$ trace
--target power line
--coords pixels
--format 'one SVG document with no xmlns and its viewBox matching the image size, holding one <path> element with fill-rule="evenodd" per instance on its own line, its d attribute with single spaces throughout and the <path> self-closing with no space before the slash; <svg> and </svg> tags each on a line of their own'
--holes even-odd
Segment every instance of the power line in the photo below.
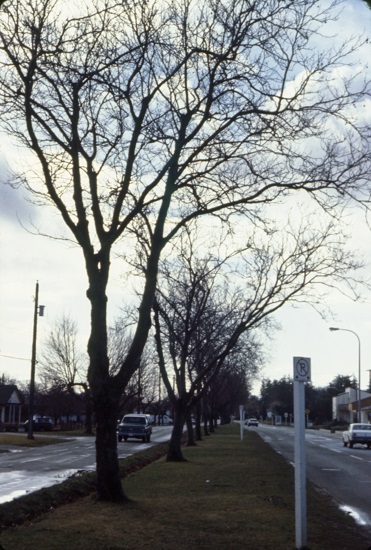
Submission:
<svg viewBox="0 0 371 550">
<path fill-rule="evenodd" d="M 30 361 L 30 359 L 28 358 L 23 358 L 12 356 L 1 354 L 0 355 L 2 357 L 13 359 L 26 361 Z"/>
</svg>

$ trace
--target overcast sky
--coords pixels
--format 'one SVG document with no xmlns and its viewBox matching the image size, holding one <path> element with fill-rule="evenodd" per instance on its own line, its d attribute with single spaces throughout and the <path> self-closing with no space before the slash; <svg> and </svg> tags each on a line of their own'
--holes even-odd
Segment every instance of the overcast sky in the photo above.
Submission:
<svg viewBox="0 0 371 550">
<path fill-rule="evenodd" d="M 63 228 L 56 212 L 46 207 L 40 209 L 27 202 L 22 189 L 15 190 L 3 183 L 7 180 L 8 166 L 16 167 L 25 157 L 25 151 L 10 146 L 9 139 L 0 134 L 0 249 L 1 257 L 0 280 L 0 374 L 4 373 L 19 380 L 26 381 L 30 378 L 30 363 L 32 339 L 34 298 L 36 280 L 40 283 L 39 303 L 46 306 L 44 318 L 38 317 L 38 353 L 42 351 L 43 340 L 47 332 L 54 326 L 56 318 L 68 313 L 78 324 L 81 347 L 85 349 L 89 330 L 89 304 L 85 295 L 87 284 L 81 251 L 70 244 L 31 234 L 23 226 L 30 228 L 33 224 L 46 233 L 50 226 Z M 262 374 L 271 379 L 293 374 L 293 356 L 310 357 L 312 362 L 312 381 L 317 386 L 325 386 L 338 374 L 355 374 L 358 378 L 358 342 L 354 334 L 343 332 L 329 332 L 329 326 L 336 326 L 355 331 L 360 336 L 362 366 L 361 375 L 363 388 L 367 387 L 371 365 L 371 292 L 365 292 L 362 303 L 355 303 L 338 294 L 331 295 L 330 302 L 335 320 L 324 321 L 309 305 L 294 309 L 287 305 L 277 316 L 283 330 L 275 333 L 269 347 L 269 359 Z M 349 0 L 335 29 L 340 39 L 344 39 L 345 33 L 364 30 L 369 33 L 371 28 L 371 12 L 362 0 Z M 353 245 L 362 250 L 370 264 L 366 272 L 371 274 L 371 233 L 365 222 L 362 213 L 353 213 Z M 127 291 L 116 266 L 112 270 L 109 291 L 109 314 L 111 321 L 118 315 Z M 367 66 L 371 56 L 371 47 L 369 43 L 362 51 L 359 61 L 364 63 L 365 71 L 371 76 L 371 67 Z M 255 393 L 260 388 L 260 382 L 254 385 Z"/>
</svg>

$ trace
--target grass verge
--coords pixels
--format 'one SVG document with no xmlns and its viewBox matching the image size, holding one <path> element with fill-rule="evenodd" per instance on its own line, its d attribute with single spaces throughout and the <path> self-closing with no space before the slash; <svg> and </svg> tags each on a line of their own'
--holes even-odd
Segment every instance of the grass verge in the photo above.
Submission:
<svg viewBox="0 0 371 550">
<path fill-rule="evenodd" d="M 122 461 L 124 490 L 129 499 L 124 505 L 98 502 L 93 494 L 94 480 L 93 473 L 61 484 L 60 491 L 72 501 L 62 506 L 63 498 L 46 500 L 45 494 L 56 493 L 57 487 L 43 490 L 0 507 L 0 522 L 3 526 L 0 542 L 5 550 L 49 549 L 92 550 L 186 550 L 190 548 L 220 550 L 274 550 L 289 550 L 295 548 L 294 491 L 294 477 L 292 467 L 254 432 L 247 432 L 242 443 L 239 436 L 239 426 L 220 426 L 216 433 L 207 438 L 196 447 L 184 448 L 186 463 L 167 463 L 163 457 L 151 462 L 150 450 L 162 455 L 167 446 L 157 446 Z M 370 543 L 351 518 L 342 513 L 331 500 L 308 484 L 307 492 L 308 512 L 308 547 L 313 550 L 366 550 Z M 9 527 L 20 509 L 23 500 L 23 525 Z M 44 502 L 37 513 L 26 516 L 25 508 L 35 506 L 43 498 Z"/>
</svg>

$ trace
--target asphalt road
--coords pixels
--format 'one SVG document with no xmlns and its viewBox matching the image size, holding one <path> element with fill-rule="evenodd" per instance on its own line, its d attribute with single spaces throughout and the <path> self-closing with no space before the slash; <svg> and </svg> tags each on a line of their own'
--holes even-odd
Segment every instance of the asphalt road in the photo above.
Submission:
<svg viewBox="0 0 371 550">
<path fill-rule="evenodd" d="M 30 492 L 58 483 L 80 471 L 88 471 L 95 470 L 95 437 L 79 437 L 65 442 L 38 448 L 22 447 L 0 447 L 0 503 L 9 501 Z M 153 428 L 151 443 L 143 443 L 138 440 L 130 440 L 118 443 L 118 458 L 124 458 L 157 443 L 167 441 L 171 433 L 171 427 L 161 426 Z M 19 436 L 25 437 L 24 433 Z M 37 433 L 38 437 L 43 435 Z"/>
<path fill-rule="evenodd" d="M 341 433 L 332 434 L 326 431 L 306 430 L 305 441 L 307 472 L 307 478 L 319 488 L 326 491 L 338 504 L 340 508 L 354 517 L 358 524 L 364 526 L 371 534 L 371 501 L 370 497 L 371 481 L 371 450 L 357 444 L 353 449 L 343 447 Z M 257 430 L 262 438 L 294 465 L 294 429 L 287 427 L 277 427 L 259 424 L 258 428 L 245 428 L 249 430 Z"/>
</svg>

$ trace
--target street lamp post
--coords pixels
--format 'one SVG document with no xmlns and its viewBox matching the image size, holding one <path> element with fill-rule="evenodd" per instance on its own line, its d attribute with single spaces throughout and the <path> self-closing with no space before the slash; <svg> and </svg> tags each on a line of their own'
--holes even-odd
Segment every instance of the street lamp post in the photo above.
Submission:
<svg viewBox="0 0 371 550">
<path fill-rule="evenodd" d="M 358 341 L 358 412 L 357 416 L 358 418 L 358 422 L 361 422 L 361 342 L 359 337 L 357 333 L 349 329 L 340 328 L 336 327 L 330 327 L 329 330 L 332 331 L 340 331 L 338 330 L 349 332 L 355 335 Z"/>
</svg>

